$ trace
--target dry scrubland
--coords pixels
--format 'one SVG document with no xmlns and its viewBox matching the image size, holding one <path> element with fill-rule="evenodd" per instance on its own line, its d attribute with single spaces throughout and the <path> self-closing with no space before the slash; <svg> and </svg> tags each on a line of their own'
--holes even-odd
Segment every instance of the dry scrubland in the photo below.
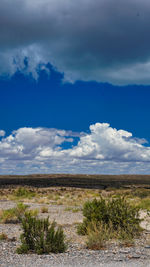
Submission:
<svg viewBox="0 0 150 267">
<path fill-rule="evenodd" d="M 0 266 L 56 266 L 62 263 L 65 266 L 88 266 L 103 264 L 119 262 L 127 263 L 127 266 L 134 266 L 134 261 L 137 266 L 150 266 L 147 262 L 150 258 L 150 176 L 130 175 L 115 176 L 65 175 L 32 175 L 30 176 L 0 176 Z M 49 217 L 50 222 L 56 221 L 56 230 L 60 225 L 64 232 L 65 237 L 66 251 L 60 254 L 49 253 L 51 254 L 37 255 L 31 251 L 27 254 L 17 254 L 16 249 L 21 246 L 20 236 L 22 229 L 21 219 L 27 211 L 31 216 L 39 219 L 43 219 Z M 108 203 L 115 206 L 110 206 L 109 215 L 111 210 L 118 209 L 122 210 L 123 201 L 129 207 L 133 207 L 130 214 L 143 220 L 138 222 L 131 219 L 130 223 L 123 219 L 123 223 L 126 227 L 123 231 L 121 227 L 122 221 L 115 230 L 113 224 L 117 225 L 112 211 L 111 221 L 107 222 L 108 214 L 97 219 L 97 214 L 93 213 L 92 218 L 88 218 L 95 207 L 94 205 L 99 205 L 98 209 L 103 211 L 108 209 Z M 120 217 L 124 218 L 125 214 L 121 211 Z M 85 207 L 84 203 L 88 201 L 89 204 Z M 90 210 L 88 214 L 84 211 Z M 115 204 L 111 201 L 118 201 Z"/>
<path fill-rule="evenodd" d="M 21 185 L 25 186 L 25 185 L 37 187 L 62 186 L 65 187 L 88 188 L 92 189 L 93 188 L 104 189 L 109 187 L 116 188 L 132 186 L 137 186 L 150 188 L 150 175 L 82 175 L 60 174 L 36 174 L 38 175 L 32 174 L 34 175 L 25 175 L 27 176 L 21 175 L 16 176 L 10 175 L 0 175 L 0 187 L 5 187 L 9 185 Z"/>
</svg>

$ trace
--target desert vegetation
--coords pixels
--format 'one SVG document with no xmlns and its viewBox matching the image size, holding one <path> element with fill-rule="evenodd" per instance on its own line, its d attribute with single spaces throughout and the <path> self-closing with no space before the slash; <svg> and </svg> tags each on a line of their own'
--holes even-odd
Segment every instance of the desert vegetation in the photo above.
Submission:
<svg viewBox="0 0 150 267">
<path fill-rule="evenodd" d="M 115 188 L 111 186 L 104 189 L 75 188 L 71 187 L 46 187 L 20 186 L 12 186 L 0 189 L 0 199 L 2 203 L 6 202 L 14 205 L 13 207 L 0 210 L 0 224 L 19 224 L 22 230 L 20 239 L 18 238 L 19 245 L 17 249 L 17 253 L 38 253 L 36 254 L 65 252 L 70 243 L 78 243 L 82 247 L 89 249 L 95 250 L 107 247 L 114 242 L 118 244 L 130 245 L 134 246 L 136 240 L 142 238 L 144 231 L 141 226 L 142 222 L 141 215 L 144 211 L 147 220 L 149 220 L 150 202 L 150 189 L 133 186 L 125 188 L 123 187 Z M 5 235 L 2 231 L 0 238 L 1 242 L 6 242 L 9 238 L 5 240 Z"/>
<path fill-rule="evenodd" d="M 22 203 L 23 202 L 18 202 L 16 206 L 16 207 L 8 209 L 2 210 L 1 209 L 0 216 L 0 222 L 3 223 L 21 223 L 24 216 L 28 207 L 29 206 Z M 36 216 L 38 214 L 38 210 L 30 210 L 27 212 L 31 215 Z"/>
<path fill-rule="evenodd" d="M 65 252 L 67 246 L 64 241 L 65 237 L 64 233 L 62 228 L 60 226 L 56 231 L 55 228 L 56 225 L 54 221 L 51 225 L 49 222 L 49 218 L 43 219 L 39 219 L 35 216 L 30 216 L 32 215 L 28 212 L 27 211 L 21 221 L 23 230 L 23 232 L 20 237 L 22 243 L 20 247 L 17 248 L 17 253 L 21 254 L 23 253 L 34 252 L 38 254 L 51 253 L 49 252 L 58 253 Z"/>
<path fill-rule="evenodd" d="M 141 219 L 139 217 L 139 208 L 136 208 L 130 204 L 128 202 L 124 197 L 119 196 L 119 197 L 112 198 L 107 200 L 101 197 L 99 200 L 95 199 L 91 201 L 86 202 L 83 207 L 83 212 L 84 218 L 83 223 L 79 224 L 77 229 L 79 234 L 86 235 L 88 236 L 87 247 L 93 249 L 99 249 L 104 246 L 105 242 L 109 240 L 115 239 L 124 240 L 133 240 L 133 238 L 139 236 L 142 230 L 140 226 Z"/>
</svg>

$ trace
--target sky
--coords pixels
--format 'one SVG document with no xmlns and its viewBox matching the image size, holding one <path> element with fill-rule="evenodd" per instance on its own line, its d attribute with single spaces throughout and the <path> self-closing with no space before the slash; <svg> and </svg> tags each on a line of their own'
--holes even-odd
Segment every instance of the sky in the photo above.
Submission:
<svg viewBox="0 0 150 267">
<path fill-rule="evenodd" d="M 150 0 L 78 0 L 74 1 L 68 0 L 0 0 L 0 174 L 60 173 L 113 174 L 150 174 L 150 50 Z"/>
</svg>

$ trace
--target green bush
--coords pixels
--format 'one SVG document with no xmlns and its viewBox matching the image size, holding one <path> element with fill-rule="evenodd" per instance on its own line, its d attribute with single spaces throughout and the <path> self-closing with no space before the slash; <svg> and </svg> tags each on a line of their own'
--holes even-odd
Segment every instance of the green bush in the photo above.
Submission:
<svg viewBox="0 0 150 267">
<path fill-rule="evenodd" d="M 100 200 L 94 199 L 92 202 L 88 201 L 84 204 L 83 209 L 83 214 L 85 218 L 84 217 L 83 223 L 79 224 L 78 227 L 78 233 L 83 235 L 87 234 L 87 229 L 90 225 L 92 223 L 98 224 L 101 223 L 108 226 L 111 225 L 114 231 L 120 231 L 124 237 L 126 233 L 132 237 L 139 233 L 141 230 L 140 225 L 139 225 L 141 220 L 139 218 L 139 209 L 134 207 L 130 205 L 129 204 L 124 197 L 118 197 L 110 200 L 106 200 L 102 198 Z"/>
<path fill-rule="evenodd" d="M 49 218 L 45 219 L 39 219 L 34 216 L 31 216 L 31 214 L 26 212 L 24 217 L 22 220 L 22 224 L 23 232 L 20 237 L 22 243 L 21 246 L 17 249 L 17 253 L 21 254 L 23 253 L 34 252 L 38 254 L 49 253 L 51 252 L 56 253 L 60 253 L 65 251 L 67 247 L 64 241 L 65 237 L 63 231 L 63 230 L 60 226 L 56 231 L 55 228 L 55 223 L 54 221 L 51 225 L 49 222 Z"/>
</svg>

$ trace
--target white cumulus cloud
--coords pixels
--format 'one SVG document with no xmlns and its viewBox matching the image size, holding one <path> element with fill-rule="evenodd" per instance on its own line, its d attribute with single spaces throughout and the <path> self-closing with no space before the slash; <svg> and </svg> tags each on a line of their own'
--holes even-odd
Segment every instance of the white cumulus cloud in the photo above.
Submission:
<svg viewBox="0 0 150 267">
<path fill-rule="evenodd" d="M 78 157 L 83 157 L 83 158 L 87 157 L 89 159 L 97 159 L 117 161 L 150 161 L 150 147 L 145 147 L 141 144 L 140 140 L 132 138 L 132 133 L 122 130 L 118 130 L 111 128 L 109 124 L 105 123 L 97 123 L 90 126 L 91 134 L 87 134 L 86 136 L 81 137 L 77 147 L 71 151 L 71 155 Z"/>
<path fill-rule="evenodd" d="M 133 137 L 130 132 L 113 128 L 107 123 L 97 123 L 90 126 L 90 133 L 75 133 L 71 131 L 43 128 L 23 128 L 13 131 L 11 135 L 2 138 L 0 142 L 0 174 L 19 173 L 25 174 L 30 173 L 91 173 L 149 173 L 150 169 L 149 165 L 150 161 L 150 148 L 147 143 L 145 147 L 146 140 Z M 63 145 L 66 141 L 70 145 L 68 149 L 64 148 Z M 78 143 L 74 139 L 78 137 Z"/>
</svg>

